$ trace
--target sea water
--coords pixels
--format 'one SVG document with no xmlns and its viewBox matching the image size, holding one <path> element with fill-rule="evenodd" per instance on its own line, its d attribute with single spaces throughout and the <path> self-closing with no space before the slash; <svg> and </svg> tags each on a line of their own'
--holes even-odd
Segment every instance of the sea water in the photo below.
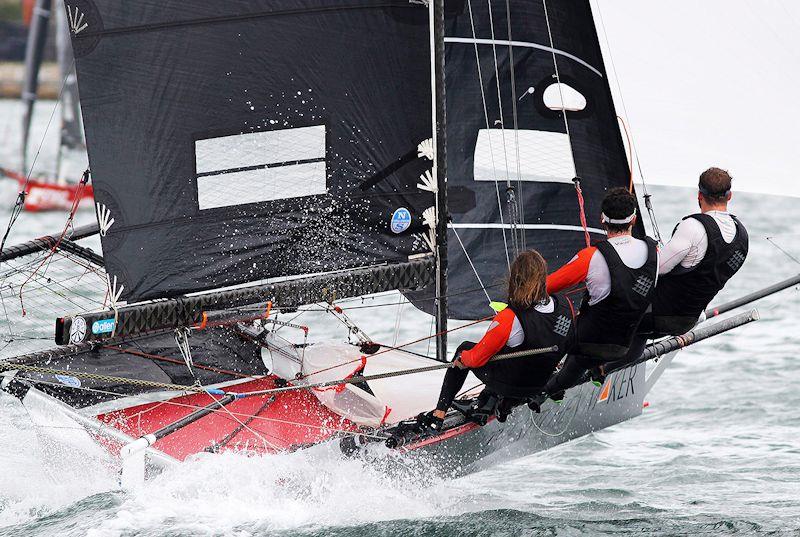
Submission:
<svg viewBox="0 0 800 537">
<path fill-rule="evenodd" d="M 343 459 L 334 448 L 260 457 L 233 454 L 202 456 L 169 470 L 144 485 L 122 492 L 116 475 L 97 467 L 89 471 L 71 457 L 45 451 L 22 406 L 9 395 L 0 394 L 0 535 L 18 536 L 297 535 L 470 535 L 481 536 L 633 534 L 640 535 L 712 535 L 729 534 L 800 535 L 800 387 L 799 334 L 800 294 L 793 288 L 757 303 L 762 320 L 682 351 L 651 392 L 643 416 L 550 450 L 456 480 L 438 480 L 423 474 L 391 476 L 357 460 Z M 798 198 L 735 194 L 732 209 L 749 226 L 752 250 L 745 265 L 716 300 L 732 299 L 800 272 L 800 230 Z M 430 334 L 430 319 L 407 306 L 352 309 L 349 315 L 377 341 L 402 342 Z M 650 187 L 662 231 L 668 233 L 678 219 L 696 209 L 695 193 L 692 189 Z M 16 103 L 0 101 L 0 165 L 16 161 Z M 11 238 L 21 240 L 62 228 L 62 214 L 22 215 Z M 318 327 L 320 339 L 345 334 L 319 314 L 309 313 L 303 321 Z M 15 193 L 14 185 L 0 186 L 0 227 L 4 228 Z M 36 146 L 48 120 L 46 112 L 37 116 L 33 141 Z M 55 152 L 44 144 L 38 163 L 52 166 Z M 451 335 L 453 342 L 478 335 L 473 328 Z M 90 222 L 94 215 L 89 211 L 78 215 L 79 222 Z"/>
</svg>

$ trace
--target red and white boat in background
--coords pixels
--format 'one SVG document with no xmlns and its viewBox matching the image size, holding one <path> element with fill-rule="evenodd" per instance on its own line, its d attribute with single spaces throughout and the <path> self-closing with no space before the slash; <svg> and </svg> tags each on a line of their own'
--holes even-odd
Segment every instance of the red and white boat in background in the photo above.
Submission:
<svg viewBox="0 0 800 537">
<path fill-rule="evenodd" d="M 34 169 L 28 158 L 28 150 L 34 106 L 37 98 L 39 72 L 48 35 L 51 0 L 39 0 L 31 19 L 27 44 L 22 95 L 24 109 L 22 121 L 21 165 L 18 171 L 0 167 L 0 175 L 18 182 L 20 191 L 25 191 L 24 209 L 30 211 L 71 210 L 78 202 L 88 198 L 89 203 L 82 203 L 77 206 L 93 207 L 93 188 L 80 182 L 82 173 L 88 166 L 78 95 L 78 90 L 68 26 L 62 2 L 55 2 L 56 28 L 55 36 L 57 57 L 63 82 L 59 102 L 61 120 L 55 170 Z M 32 176 L 31 171 L 38 175 Z"/>
<path fill-rule="evenodd" d="M 25 188 L 27 192 L 24 203 L 24 210 L 31 211 L 69 210 L 79 201 L 78 207 L 93 207 L 93 189 L 91 185 L 86 184 L 63 182 L 41 178 L 32 178 L 26 181 L 24 174 L 11 170 L 0 168 L 0 173 L 7 178 L 18 181 L 20 191 Z"/>
</svg>

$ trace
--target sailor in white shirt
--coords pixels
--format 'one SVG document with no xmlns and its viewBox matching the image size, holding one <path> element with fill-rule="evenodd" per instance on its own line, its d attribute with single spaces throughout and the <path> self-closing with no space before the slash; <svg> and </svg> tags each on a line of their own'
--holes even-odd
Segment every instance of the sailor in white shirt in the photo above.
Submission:
<svg viewBox="0 0 800 537">
<path fill-rule="evenodd" d="M 645 316 L 638 332 L 653 337 L 682 334 L 691 329 L 698 321 L 711 301 L 743 264 L 748 252 L 749 241 L 746 229 L 736 217 L 728 212 L 728 204 L 731 199 L 731 177 L 728 172 L 719 168 L 710 168 L 700 175 L 698 193 L 699 213 L 687 216 L 677 226 L 670 241 L 661 249 L 659 263 L 660 275 L 652 305 L 652 311 Z"/>
</svg>

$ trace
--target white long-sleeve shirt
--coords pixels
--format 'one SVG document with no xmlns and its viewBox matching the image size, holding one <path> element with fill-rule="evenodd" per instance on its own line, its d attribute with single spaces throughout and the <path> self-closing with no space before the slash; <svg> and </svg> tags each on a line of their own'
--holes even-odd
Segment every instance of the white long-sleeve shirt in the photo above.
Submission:
<svg viewBox="0 0 800 537">
<path fill-rule="evenodd" d="M 663 248 L 660 253 L 659 273 L 664 274 L 668 273 L 678 266 L 688 269 L 698 265 L 704 259 L 708 246 L 708 238 L 704 227 L 699 221 L 693 218 L 687 218 L 681 222 L 670 240 Z M 710 211 L 704 214 L 712 216 L 719 227 L 723 238 L 726 243 L 731 243 L 736 235 L 736 225 L 728 212 L 724 211 Z"/>
</svg>

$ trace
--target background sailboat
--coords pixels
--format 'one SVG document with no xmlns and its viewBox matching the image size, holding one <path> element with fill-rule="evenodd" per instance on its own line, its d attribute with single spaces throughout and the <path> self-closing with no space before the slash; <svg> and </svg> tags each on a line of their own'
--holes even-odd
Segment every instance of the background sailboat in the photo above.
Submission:
<svg viewBox="0 0 800 537">
<path fill-rule="evenodd" d="M 24 209 L 31 211 L 71 209 L 79 200 L 88 200 L 83 206 L 91 207 L 92 185 L 81 184 L 81 179 L 88 164 L 79 104 L 78 89 L 71 46 L 69 24 L 76 25 L 79 21 L 72 19 L 64 8 L 63 0 L 37 0 L 32 16 L 26 49 L 24 82 L 22 92 L 23 111 L 20 170 L 16 170 L 6 167 L 0 167 L 0 174 L 17 182 L 24 193 Z M 42 63 L 45 47 L 51 28 L 55 29 L 55 39 L 58 65 L 63 82 L 59 95 L 60 120 L 58 150 L 55 170 L 49 171 L 50 175 L 42 174 L 35 166 L 35 158 L 31 159 L 31 153 L 36 148 L 31 146 L 30 129 L 37 97 L 39 71 Z M 51 12 L 55 14 L 55 23 L 51 25 Z"/>
</svg>

